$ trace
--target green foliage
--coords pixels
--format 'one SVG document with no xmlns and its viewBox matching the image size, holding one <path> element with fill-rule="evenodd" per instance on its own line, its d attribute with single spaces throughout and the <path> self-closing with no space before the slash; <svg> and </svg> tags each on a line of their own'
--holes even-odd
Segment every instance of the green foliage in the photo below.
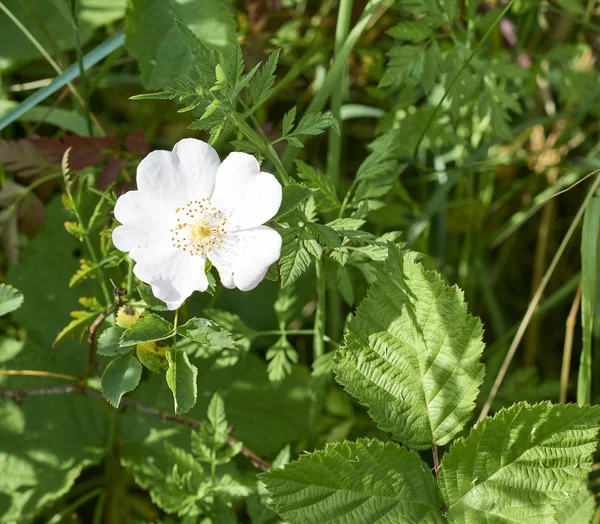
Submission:
<svg viewBox="0 0 600 524">
<path fill-rule="evenodd" d="M 200 318 L 193 318 L 177 329 L 178 334 L 184 337 L 200 343 L 218 347 L 234 349 L 235 345 L 231 333 L 221 327 L 211 320 Z"/>
<path fill-rule="evenodd" d="M 122 333 L 119 346 L 124 347 L 136 345 L 141 343 L 168 339 L 174 335 L 174 330 L 173 325 L 162 317 L 154 314 L 149 315 L 141 318 L 134 324 Z"/>
<path fill-rule="evenodd" d="M 209 0 L 201 2 L 177 2 L 173 0 L 145 0 L 128 3 L 126 34 L 127 38 L 126 45 L 130 53 L 137 57 L 142 73 L 142 79 L 147 88 L 154 89 L 173 85 L 174 79 L 188 77 L 193 63 L 192 57 L 187 48 L 179 37 L 176 20 L 180 21 L 194 35 L 208 46 L 226 50 L 235 44 L 235 22 L 229 8 L 219 0 Z"/>
<path fill-rule="evenodd" d="M 383 430 L 391 432 L 395 439 L 414 449 L 426 449 L 435 444 L 444 445 L 461 431 L 469 419 L 483 374 L 483 367 L 479 361 L 483 349 L 481 324 L 479 320 L 468 315 L 461 291 L 457 287 L 448 287 L 437 273 L 426 271 L 413 254 L 402 254 L 395 247 L 390 247 L 388 261 L 349 325 L 344 347 L 340 349 L 336 366 L 336 378 L 346 389 L 369 408 L 369 413 Z"/>
<path fill-rule="evenodd" d="M 448 516 L 452 522 L 511 521 L 555 522 L 554 517 L 562 505 L 585 488 L 586 477 L 593 464 L 591 455 L 596 448 L 600 409 L 596 407 L 561 406 L 544 403 L 535 406 L 519 403 L 478 424 L 467 437 L 457 440 L 442 461 L 440 480 L 440 489 L 448 507 Z"/>
<path fill-rule="evenodd" d="M 167 358 L 169 365 L 166 374 L 167 383 L 173 395 L 174 405 L 174 409 L 177 414 L 184 413 L 188 411 L 195 405 L 197 396 L 197 377 L 198 371 L 195 365 L 190 362 L 188 356 L 184 351 L 173 349 L 167 353 Z"/>
<path fill-rule="evenodd" d="M 443 522 L 441 515 L 441 503 L 436 485 L 427 465 L 422 462 L 417 454 L 392 443 L 385 443 L 374 440 L 362 439 L 356 442 L 346 442 L 329 445 L 325 450 L 306 455 L 282 469 L 261 475 L 278 511 L 291 523 L 310 522 L 398 522 L 405 520 L 412 522 Z"/>
<path fill-rule="evenodd" d="M 119 407 L 121 397 L 126 393 L 132 391 L 138 386 L 142 373 L 142 367 L 139 361 L 133 356 L 129 354 L 124 354 L 112 360 L 103 372 L 101 383 L 103 395 L 113 407 Z"/>
<path fill-rule="evenodd" d="M 5 315 L 14 311 L 18 309 L 22 305 L 24 298 L 22 293 L 13 287 L 9 285 L 5 284 L 0 284 L 0 316 Z"/>
</svg>

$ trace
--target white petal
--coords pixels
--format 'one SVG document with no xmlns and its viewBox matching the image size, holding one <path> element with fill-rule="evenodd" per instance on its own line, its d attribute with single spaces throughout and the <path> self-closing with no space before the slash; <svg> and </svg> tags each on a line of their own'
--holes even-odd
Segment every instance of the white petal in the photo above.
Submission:
<svg viewBox="0 0 600 524">
<path fill-rule="evenodd" d="M 173 218 L 174 211 L 164 209 L 157 205 L 156 201 L 153 198 L 144 196 L 140 191 L 133 190 L 125 193 L 118 198 L 114 210 L 115 218 L 122 224 L 132 224 L 149 225 L 149 221 L 155 224 L 159 224 Z"/>
<path fill-rule="evenodd" d="M 184 139 L 175 145 L 173 152 L 160 150 L 152 152 L 143 159 L 137 168 L 137 185 L 144 198 L 153 199 L 158 207 L 163 206 L 170 208 L 182 205 L 192 200 L 210 197 L 214 189 L 215 179 L 220 163 L 217 153 L 207 144 L 199 140 L 191 139 Z"/>
<path fill-rule="evenodd" d="M 255 288 L 263 279 L 270 265 L 278 260 L 281 252 L 282 238 L 274 229 L 264 226 L 226 234 L 223 238 L 222 246 L 209 252 L 208 257 L 218 270 L 223 285 L 229 288 L 236 287 L 243 291 L 248 291 Z"/>
<path fill-rule="evenodd" d="M 208 287 L 208 281 L 204 271 L 205 261 L 204 257 L 198 256 L 191 256 L 178 249 L 170 247 L 164 249 L 151 251 L 147 250 L 134 267 L 134 274 L 141 280 L 151 285 L 155 296 L 166 303 L 169 309 L 173 310 L 178 308 L 194 291 L 205 291 Z"/>
<path fill-rule="evenodd" d="M 216 151 L 207 143 L 196 139 L 188 138 L 180 141 L 173 147 L 173 153 L 179 158 L 179 166 L 182 177 L 189 199 L 194 199 L 209 198 L 212 194 L 214 190 L 215 180 L 220 164 L 220 160 Z"/>
<path fill-rule="evenodd" d="M 224 211 L 230 216 L 230 226 L 235 230 L 247 229 L 261 225 L 273 217 L 277 212 L 281 204 L 282 192 L 281 185 L 274 176 L 268 173 L 261 173 L 258 163 L 253 156 L 243 153 L 231 153 L 223 162 L 218 172 L 213 195 L 211 199 L 212 204 Z"/>
</svg>

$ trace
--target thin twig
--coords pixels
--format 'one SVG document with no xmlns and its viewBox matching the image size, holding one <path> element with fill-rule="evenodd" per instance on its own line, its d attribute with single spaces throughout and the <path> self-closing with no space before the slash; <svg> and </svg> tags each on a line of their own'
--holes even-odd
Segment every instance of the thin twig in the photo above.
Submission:
<svg viewBox="0 0 600 524">
<path fill-rule="evenodd" d="M 78 379 L 75 377 L 69 375 L 51 372 L 47 371 L 33 370 L 0 370 L 0 375 L 8 375 L 31 376 L 40 376 L 52 378 L 56 378 L 68 380 L 76 382 Z"/>
<path fill-rule="evenodd" d="M 580 282 L 566 322 L 566 327 L 561 374 L 560 399 L 559 398 L 560 403 L 565 404 L 567 400 L 567 394 L 570 370 L 570 366 L 574 333 L 574 329 L 576 324 L 576 320 L 581 300 L 582 292 L 582 284 Z"/>
<path fill-rule="evenodd" d="M 78 385 L 79 384 L 70 384 L 61 386 L 42 388 L 34 388 L 19 390 L 9 390 L 0 388 L 0 397 L 8 398 L 21 405 L 24 398 L 35 396 L 43 396 L 65 394 L 78 394 L 103 400 L 101 392 L 92 388 Z M 172 414 L 162 411 L 154 407 L 129 398 L 121 398 L 120 407 L 131 407 L 148 414 L 156 416 L 163 420 L 185 425 L 195 429 L 200 429 L 204 422 Z M 264 471 L 268 471 L 271 467 L 270 463 L 260 457 L 245 446 L 241 446 L 241 454 L 248 458 L 254 466 Z M 231 445 L 236 445 L 239 441 L 234 437 L 229 434 L 227 442 Z"/>
</svg>

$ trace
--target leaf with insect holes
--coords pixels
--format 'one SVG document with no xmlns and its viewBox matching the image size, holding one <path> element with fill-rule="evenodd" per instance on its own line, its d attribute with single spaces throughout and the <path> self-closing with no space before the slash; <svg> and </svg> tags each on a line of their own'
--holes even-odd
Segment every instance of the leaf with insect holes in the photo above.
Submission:
<svg viewBox="0 0 600 524">
<path fill-rule="evenodd" d="M 103 373 L 101 381 L 102 392 L 104 397 L 112 406 L 118 407 L 122 396 L 126 393 L 134 390 L 137 386 L 141 378 L 142 368 L 140 363 L 135 357 L 129 354 L 119 356 L 111 361 Z"/>
</svg>

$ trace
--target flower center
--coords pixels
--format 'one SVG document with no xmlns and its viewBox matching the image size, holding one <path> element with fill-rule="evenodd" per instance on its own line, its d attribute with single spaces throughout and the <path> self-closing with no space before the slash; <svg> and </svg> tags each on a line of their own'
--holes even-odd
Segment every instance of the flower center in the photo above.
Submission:
<svg viewBox="0 0 600 524">
<path fill-rule="evenodd" d="M 170 229 L 172 235 L 171 239 L 173 247 L 180 249 L 194 256 L 199 255 L 204 256 L 214 248 L 219 248 L 223 241 L 222 237 L 226 232 L 226 218 L 220 210 L 213 206 L 207 198 L 190 201 L 184 206 L 176 209 L 176 226 Z"/>
</svg>

